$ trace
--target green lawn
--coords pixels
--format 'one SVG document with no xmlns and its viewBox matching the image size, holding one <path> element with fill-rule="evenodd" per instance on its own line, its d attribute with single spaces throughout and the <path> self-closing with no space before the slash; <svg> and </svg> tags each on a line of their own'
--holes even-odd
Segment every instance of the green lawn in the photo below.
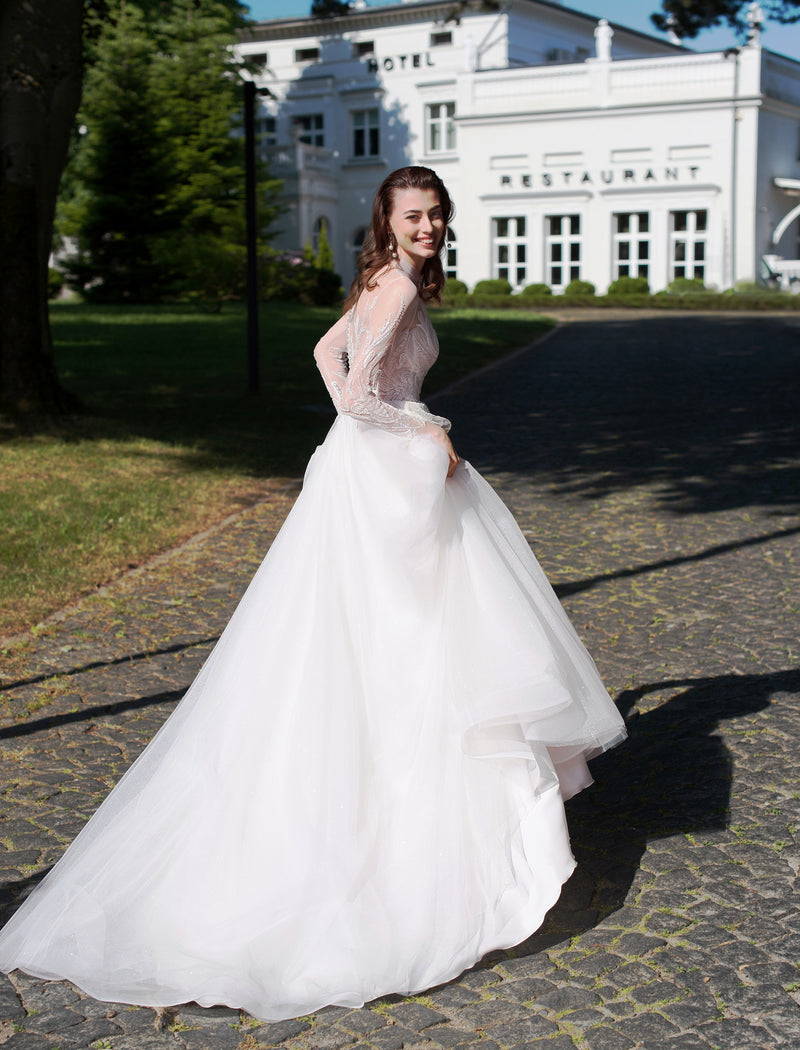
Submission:
<svg viewBox="0 0 800 1050">
<path fill-rule="evenodd" d="M 0 637 L 24 629 L 73 598 L 269 492 L 286 479 L 301 474 L 311 451 L 323 438 L 331 422 L 328 397 L 312 359 L 313 344 L 338 315 L 335 309 L 273 303 L 261 306 L 262 394 L 255 397 L 246 394 L 246 319 L 242 305 L 229 305 L 219 314 L 204 313 L 193 307 L 104 307 L 55 303 L 51 312 L 58 368 L 64 384 L 81 399 L 83 411 L 58 426 L 23 435 L 6 423 L 0 433 Z M 537 336 L 553 322 L 524 312 L 436 309 L 431 313 L 441 342 L 441 355 L 424 388 L 427 395 Z"/>
</svg>

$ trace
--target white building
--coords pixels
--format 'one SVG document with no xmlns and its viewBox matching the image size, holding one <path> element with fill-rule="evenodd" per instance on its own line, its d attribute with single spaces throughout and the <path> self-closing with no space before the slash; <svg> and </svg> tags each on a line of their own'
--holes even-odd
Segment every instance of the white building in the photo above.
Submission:
<svg viewBox="0 0 800 1050">
<path fill-rule="evenodd" d="M 256 81 L 262 93 L 258 127 L 272 174 L 283 179 L 288 208 L 277 244 L 298 249 L 326 224 L 339 273 L 348 281 L 368 222 L 374 190 L 389 171 L 409 163 L 435 167 L 457 203 L 447 269 L 470 286 L 484 277 L 507 277 L 516 288 L 542 281 L 558 291 L 576 276 L 592 282 L 600 293 L 620 274 L 645 275 L 655 292 L 677 276 L 698 277 L 718 289 L 756 278 L 766 267 L 800 278 L 798 258 L 798 228 L 789 197 L 800 194 L 800 64 L 761 48 L 758 5 L 751 10 L 752 31 L 746 47 L 701 54 L 615 24 L 611 26 L 548 0 L 413 0 L 373 9 L 358 0 L 349 15 L 324 20 L 284 19 L 255 23 L 242 38 L 238 49 L 258 66 Z"/>
</svg>

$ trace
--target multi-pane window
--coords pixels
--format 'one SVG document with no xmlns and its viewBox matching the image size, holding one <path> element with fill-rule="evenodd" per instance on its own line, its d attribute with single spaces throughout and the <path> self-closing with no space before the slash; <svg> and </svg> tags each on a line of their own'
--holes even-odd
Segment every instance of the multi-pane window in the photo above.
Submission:
<svg viewBox="0 0 800 1050">
<path fill-rule="evenodd" d="M 298 137 L 299 141 L 309 145 L 318 146 L 324 146 L 324 114 L 309 114 L 297 117 L 295 123 L 300 132 Z"/>
<path fill-rule="evenodd" d="M 358 258 L 362 250 L 367 231 L 366 227 L 362 227 L 357 229 L 353 236 L 352 243 L 354 268 L 357 268 Z"/>
<path fill-rule="evenodd" d="M 446 238 L 446 247 L 445 274 L 448 279 L 455 279 L 457 276 L 457 257 L 456 236 L 452 228 L 448 226 Z"/>
<path fill-rule="evenodd" d="M 707 240 L 707 222 L 708 214 L 706 210 L 687 210 L 670 212 L 670 279 L 683 277 L 705 279 Z"/>
<path fill-rule="evenodd" d="M 494 277 L 509 280 L 512 285 L 519 286 L 526 282 L 527 274 L 527 237 L 525 217 L 497 218 L 493 220 L 493 239 Z"/>
<path fill-rule="evenodd" d="M 351 113 L 353 157 L 369 157 L 379 155 L 380 146 L 379 127 L 379 111 L 376 107 L 368 109 L 355 110 Z"/>
<path fill-rule="evenodd" d="M 570 281 L 580 278 L 580 260 L 581 252 L 580 215 L 558 215 L 545 217 L 545 240 L 547 282 L 551 287 L 558 288 L 566 286 Z"/>
<path fill-rule="evenodd" d="M 451 151 L 455 149 L 455 103 L 451 102 L 430 104 L 426 106 L 426 133 L 428 150 L 432 152 Z"/>
<path fill-rule="evenodd" d="M 648 278 L 650 245 L 649 238 L 649 215 L 646 211 L 638 213 L 618 213 L 613 216 L 614 227 L 613 242 L 614 257 L 613 264 L 614 277 L 630 276 Z"/>
<path fill-rule="evenodd" d="M 255 127 L 256 137 L 259 144 L 263 149 L 277 145 L 277 120 L 275 116 L 271 115 L 267 115 L 256 118 Z"/>
</svg>

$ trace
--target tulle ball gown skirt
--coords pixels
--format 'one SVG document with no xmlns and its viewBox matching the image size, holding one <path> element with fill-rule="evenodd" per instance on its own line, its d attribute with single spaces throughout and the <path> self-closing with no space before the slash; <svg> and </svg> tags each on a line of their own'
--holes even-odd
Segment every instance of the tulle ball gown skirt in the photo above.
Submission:
<svg viewBox="0 0 800 1050">
<path fill-rule="evenodd" d="M 180 705 L 48 876 L 0 934 L 0 968 L 72 981 L 97 998 L 155 1006 L 191 1001 L 240 1007 L 267 1021 L 302 1015 L 328 1004 L 356 1006 L 383 994 L 417 992 L 453 978 L 491 949 L 517 944 L 537 929 L 573 868 L 562 799 L 590 782 L 585 760 L 623 737 L 622 722 L 513 519 L 485 481 L 465 462 L 448 481 L 446 452 L 428 437 L 402 437 L 341 415 L 310 461 L 302 493 L 211 656 Z"/>
</svg>

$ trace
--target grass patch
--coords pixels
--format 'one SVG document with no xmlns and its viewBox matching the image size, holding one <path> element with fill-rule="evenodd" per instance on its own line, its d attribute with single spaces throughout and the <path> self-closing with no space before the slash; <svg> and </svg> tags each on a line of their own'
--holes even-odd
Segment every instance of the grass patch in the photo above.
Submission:
<svg viewBox="0 0 800 1050">
<path fill-rule="evenodd" d="M 263 304 L 260 318 L 262 393 L 253 397 L 246 394 L 246 319 L 243 307 L 232 303 L 219 314 L 206 314 L 193 307 L 113 307 L 55 303 L 51 311 L 57 365 L 64 384 L 82 400 L 82 414 L 26 434 L 0 418 L 0 638 L 29 627 L 51 612 L 158 551 L 170 547 L 235 510 L 254 502 L 302 471 L 313 448 L 322 441 L 333 419 L 328 397 L 312 359 L 313 344 L 338 316 L 335 309 L 276 303 Z M 431 312 L 441 343 L 441 355 L 424 389 L 429 394 L 544 332 L 553 322 L 529 313 L 470 309 L 437 309 Z"/>
</svg>

